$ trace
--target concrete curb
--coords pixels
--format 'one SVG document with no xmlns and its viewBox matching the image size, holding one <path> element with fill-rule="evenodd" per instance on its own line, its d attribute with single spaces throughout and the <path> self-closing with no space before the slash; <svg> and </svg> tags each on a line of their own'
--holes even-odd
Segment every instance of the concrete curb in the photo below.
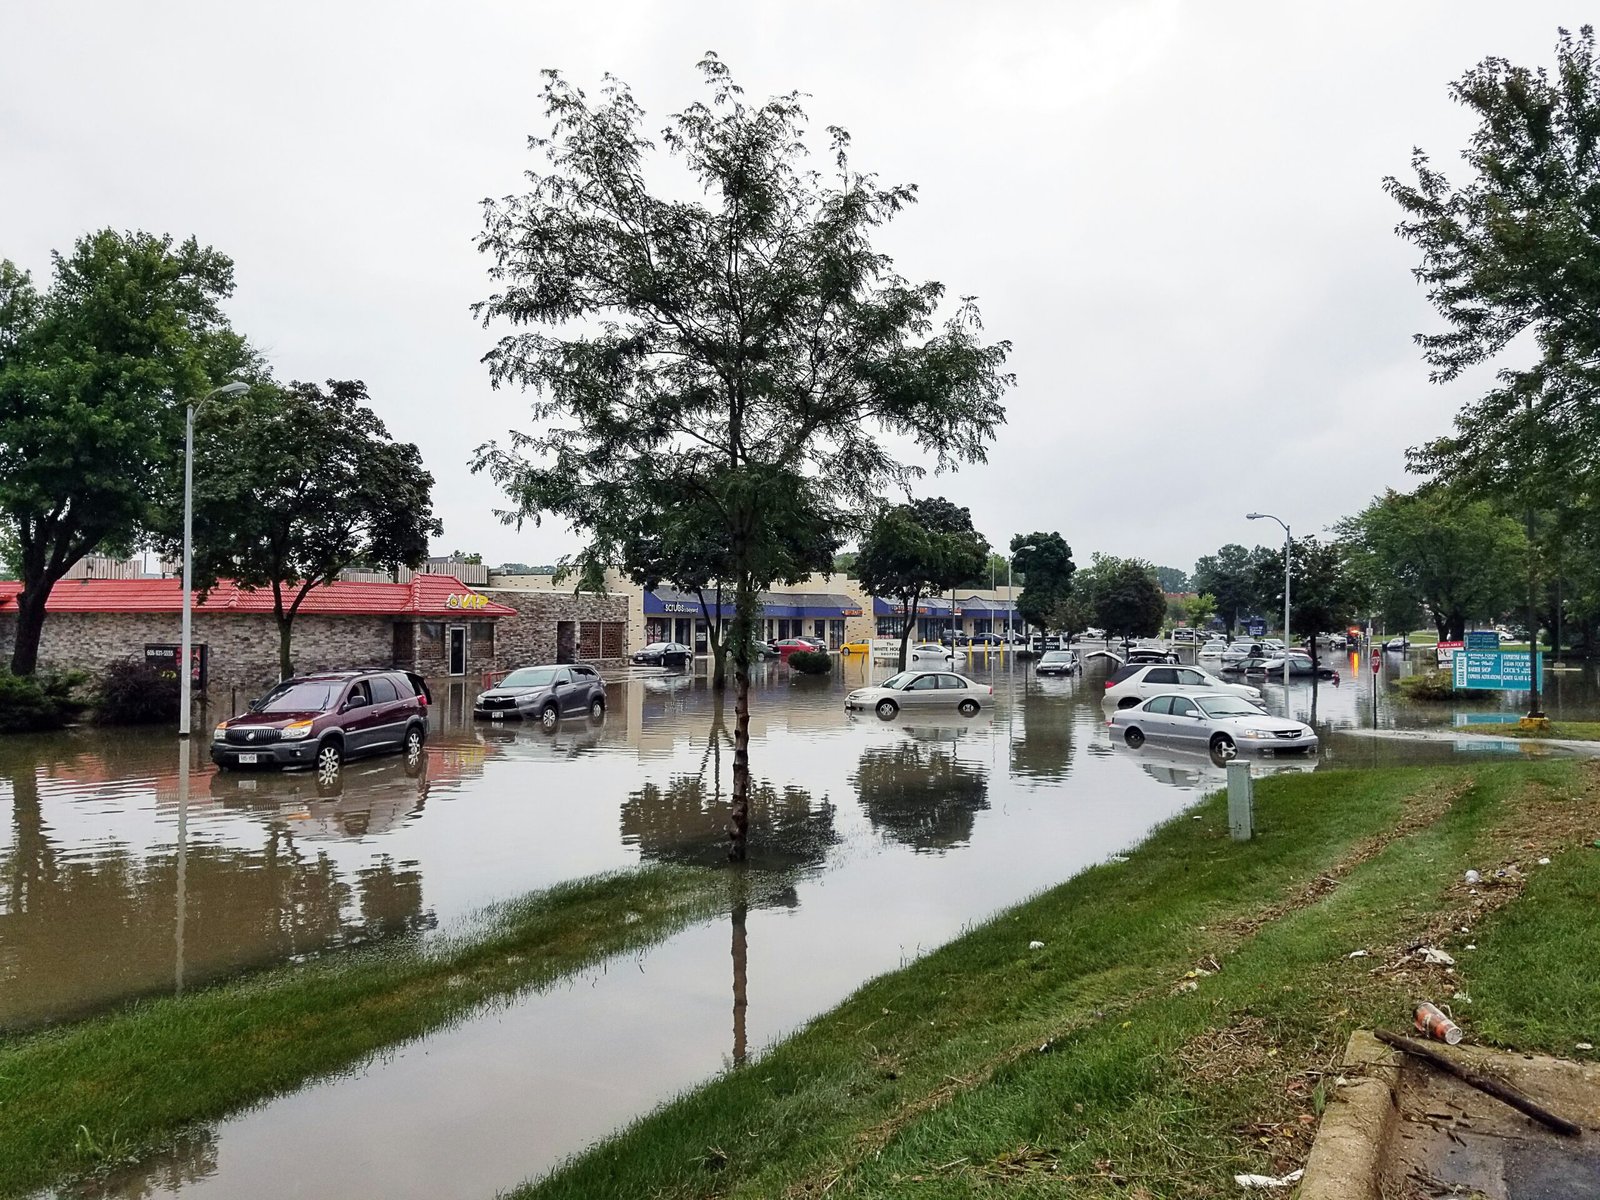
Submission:
<svg viewBox="0 0 1600 1200">
<path fill-rule="evenodd" d="M 1337 1090 L 1325 1109 L 1298 1194 L 1300 1200 L 1379 1200 L 1379 1181 L 1384 1151 L 1397 1119 L 1395 1093 L 1399 1078 L 1400 1054 L 1377 1041 L 1368 1031 L 1357 1030 L 1350 1036 L 1342 1064 L 1355 1075 Z"/>
</svg>

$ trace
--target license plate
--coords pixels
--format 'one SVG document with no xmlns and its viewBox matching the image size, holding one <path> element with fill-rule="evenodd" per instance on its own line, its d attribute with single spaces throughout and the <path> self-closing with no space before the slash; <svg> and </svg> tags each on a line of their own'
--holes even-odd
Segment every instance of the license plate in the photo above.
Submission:
<svg viewBox="0 0 1600 1200">
<path fill-rule="evenodd" d="M 251 752 L 249 753 L 240 753 L 237 759 L 238 763 L 242 765 L 256 764 L 258 760 L 258 753 Z"/>
<path fill-rule="evenodd" d="M 238 789 L 245 790 L 253 791 L 257 789 L 257 780 L 253 779 L 243 779 L 238 781 Z"/>
<path fill-rule="evenodd" d="M 490 716 L 492 720 L 500 720 L 504 719 L 504 711 L 491 711 Z"/>
</svg>

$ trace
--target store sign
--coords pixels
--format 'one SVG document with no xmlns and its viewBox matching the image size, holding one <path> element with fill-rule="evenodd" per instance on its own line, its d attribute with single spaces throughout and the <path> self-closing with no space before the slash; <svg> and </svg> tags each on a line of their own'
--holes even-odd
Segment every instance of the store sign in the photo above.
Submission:
<svg viewBox="0 0 1600 1200">
<path fill-rule="evenodd" d="M 1494 630 L 1473 630 L 1465 632 L 1465 649 L 1472 651 L 1496 652 L 1500 647 L 1500 641 L 1498 633 Z"/>
<path fill-rule="evenodd" d="M 1529 655 L 1524 652 L 1484 652 L 1467 649 L 1454 654 L 1452 663 L 1454 688 L 1495 690 L 1518 690 L 1529 689 L 1531 685 Z M 1541 653 L 1538 657 L 1538 670 L 1543 671 Z"/>
<path fill-rule="evenodd" d="M 662 601 L 662 612 L 666 614 L 701 615 L 701 610 L 698 604 L 679 601 Z"/>
<path fill-rule="evenodd" d="M 164 678 L 177 679 L 182 659 L 182 644 L 156 644 L 146 643 L 144 647 L 144 657 L 147 665 Z M 193 688 L 203 691 L 207 686 L 209 657 L 207 644 L 191 644 L 191 679 Z"/>
<path fill-rule="evenodd" d="M 1444 640 L 1437 643 L 1436 656 L 1437 665 L 1443 668 L 1449 668 L 1452 664 L 1454 655 L 1465 647 L 1462 641 Z"/>
<path fill-rule="evenodd" d="M 477 610 L 485 608 L 489 602 L 488 597 L 480 594 L 468 593 L 466 594 L 451 594 L 447 596 L 445 604 L 446 608 L 454 610 Z"/>
</svg>

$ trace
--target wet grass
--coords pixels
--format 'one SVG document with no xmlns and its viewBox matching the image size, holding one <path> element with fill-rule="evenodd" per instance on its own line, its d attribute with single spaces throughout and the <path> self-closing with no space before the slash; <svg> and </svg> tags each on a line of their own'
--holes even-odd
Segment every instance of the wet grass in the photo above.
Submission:
<svg viewBox="0 0 1600 1200">
<path fill-rule="evenodd" d="M 322 1075 L 364 1063 L 375 1053 L 617 953 L 645 946 L 714 911 L 727 899 L 727 875 L 672 866 L 589 877 L 493 907 L 460 936 L 325 957 L 176 997 L 138 1001 L 122 1011 L 0 1042 L 0 1195 L 18 1195 L 66 1174 L 109 1168 L 166 1143 L 194 1123 L 218 1118 Z"/>
<path fill-rule="evenodd" d="M 1546 729 L 1524 729 L 1515 723 L 1497 724 L 1466 724 L 1457 727 L 1460 732 L 1483 734 L 1499 737 L 1593 741 L 1600 741 L 1600 722 L 1551 721 Z"/>
<path fill-rule="evenodd" d="M 668 1105 L 519 1195 L 526 1197 L 1098 1196 L 1195 1197 L 1234 1193 L 1233 1172 L 1286 1170 L 1303 1162 L 1347 1036 L 1357 1026 L 1403 1026 L 1419 997 L 1451 1003 L 1470 1036 L 1552 1051 L 1589 1039 L 1596 1009 L 1594 905 L 1600 851 L 1581 848 L 1600 831 L 1600 776 L 1592 765 L 1558 762 L 1274 777 L 1257 784 L 1258 838 L 1244 845 L 1228 840 L 1225 803 L 1217 796 L 1161 829 L 1123 863 L 1102 865 L 1002 915 L 905 969 L 877 980 L 753 1062 Z M 1458 966 L 1426 966 L 1409 949 L 1421 941 L 1450 950 Z M 1475 888 L 1462 881 L 1468 866 L 1489 877 Z M 1524 872 L 1492 873 L 1520 861 Z"/>
</svg>

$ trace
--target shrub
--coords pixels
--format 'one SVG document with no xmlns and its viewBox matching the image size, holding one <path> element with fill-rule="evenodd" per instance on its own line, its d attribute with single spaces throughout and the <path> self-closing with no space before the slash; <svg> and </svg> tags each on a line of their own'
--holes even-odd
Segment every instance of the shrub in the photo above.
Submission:
<svg viewBox="0 0 1600 1200">
<path fill-rule="evenodd" d="M 833 665 L 832 655 L 823 651 L 796 651 L 789 656 L 788 663 L 790 667 L 804 674 L 821 675 L 830 673 Z"/>
<path fill-rule="evenodd" d="M 41 673 L 30 676 L 17 676 L 0 668 L 0 732 L 35 732 L 62 728 L 79 715 L 86 706 L 74 696 L 74 692 L 84 677 L 79 673 Z"/>
<path fill-rule="evenodd" d="M 111 664 L 106 670 L 98 684 L 95 719 L 100 724 L 129 725 L 177 722 L 179 708 L 179 681 L 176 675 L 164 675 L 142 660 L 131 659 Z"/>
<path fill-rule="evenodd" d="M 1397 686 L 1403 698 L 1410 700 L 1433 701 L 1468 702 L 1482 703 L 1496 699 L 1498 693 L 1477 689 L 1456 689 L 1453 685 L 1453 675 L 1447 671 L 1430 671 L 1401 679 Z"/>
</svg>

